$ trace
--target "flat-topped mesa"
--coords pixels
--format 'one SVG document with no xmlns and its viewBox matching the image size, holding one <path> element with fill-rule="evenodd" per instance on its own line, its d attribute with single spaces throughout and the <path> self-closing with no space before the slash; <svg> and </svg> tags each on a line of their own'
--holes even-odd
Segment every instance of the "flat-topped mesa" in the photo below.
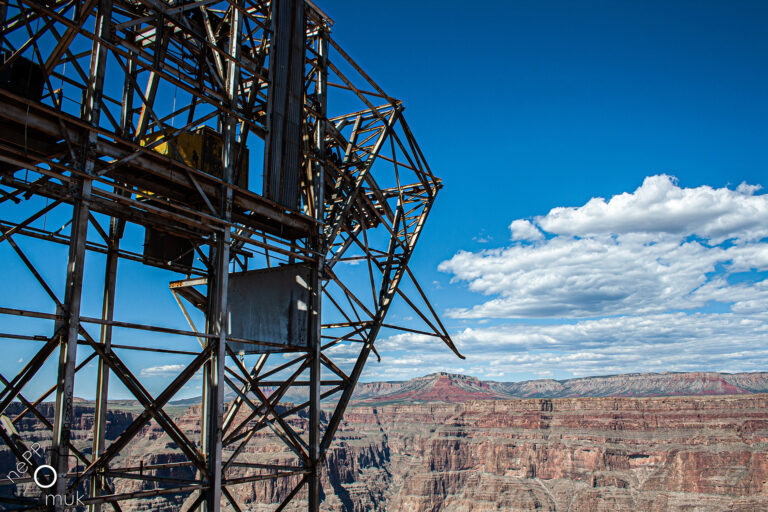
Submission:
<svg viewBox="0 0 768 512">
<path fill-rule="evenodd" d="M 360 386 L 356 399 L 362 402 L 462 402 L 475 399 L 536 398 L 593 397 L 640 397 L 644 396 L 737 395 L 768 392 L 768 372 L 730 374 L 711 372 L 673 373 L 645 373 L 591 377 L 562 380 L 545 379 L 517 382 L 483 381 L 474 377 L 443 372 L 439 372 L 407 381 L 380 383 L 365 383 Z"/>
</svg>

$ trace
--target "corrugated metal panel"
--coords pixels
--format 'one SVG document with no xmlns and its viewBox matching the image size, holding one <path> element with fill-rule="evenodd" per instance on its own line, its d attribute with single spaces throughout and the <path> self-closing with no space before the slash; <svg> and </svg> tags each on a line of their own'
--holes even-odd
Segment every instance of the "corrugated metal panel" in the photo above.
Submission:
<svg viewBox="0 0 768 512">
<path fill-rule="evenodd" d="M 298 209 L 301 138 L 301 123 L 303 95 L 305 14 L 303 0 L 273 0 L 272 5 L 273 12 L 272 23 L 273 38 L 270 42 L 270 62 L 269 66 L 270 84 L 267 107 L 268 123 L 268 131 L 265 143 L 265 155 L 263 196 L 291 209 Z"/>
<path fill-rule="evenodd" d="M 229 274 L 229 336 L 239 338 L 280 344 L 288 347 L 308 348 L 308 316 L 310 269 L 305 265 L 286 265 L 281 267 Z M 236 353 L 248 353 L 281 352 L 281 347 L 268 347 L 250 344 L 230 342 L 230 346 Z"/>
</svg>

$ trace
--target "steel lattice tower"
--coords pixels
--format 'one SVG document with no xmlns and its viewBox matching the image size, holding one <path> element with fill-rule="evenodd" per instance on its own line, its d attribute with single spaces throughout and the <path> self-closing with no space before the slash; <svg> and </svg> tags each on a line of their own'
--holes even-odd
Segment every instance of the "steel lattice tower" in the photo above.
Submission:
<svg viewBox="0 0 768 512">
<path fill-rule="evenodd" d="M 405 120 L 401 102 L 385 93 L 330 36 L 332 21 L 308 0 L 0 0 L 0 243 L 13 250 L 49 301 L 48 307 L 27 306 L 18 290 L 0 291 L 3 341 L 35 345 L 35 354 L 2 380 L 0 436 L 19 461 L 31 447 L 20 426 L 34 420 L 50 447 L 43 458 L 33 458 L 16 486 L 18 495 L 0 491 L 0 502 L 13 510 L 45 509 L 45 497 L 29 492 L 34 471 L 45 463 L 61 475 L 47 493 L 65 497 L 82 490 L 89 510 L 121 509 L 128 503 L 160 496 L 175 497 L 183 510 L 245 510 L 238 498 L 238 487 L 280 481 L 290 490 L 274 508 L 281 511 L 295 499 L 307 499 L 309 510 L 319 510 L 321 467 L 368 357 L 382 328 L 436 337 L 456 349 L 407 265 L 441 184 L 430 169 Z M 138 264 L 163 269 L 189 329 L 117 318 L 121 296 L 118 267 Z M 150 427 L 172 440 L 176 461 L 124 466 L 120 457 Z M 185 359 L 160 393 L 149 393 L 131 358 L 136 352 L 156 359 L 168 355 Z M 107 436 L 110 382 L 118 382 L 140 406 L 140 413 L 114 439 Z M 181 388 L 202 378 L 199 434 L 166 410 Z M 75 385 L 95 388 L 93 436 L 86 444 L 72 438 Z M 385 321 L 395 298 L 416 312 L 424 327 L 399 327 Z M 248 458 L 253 442 L 267 437 L 285 448 L 274 461 Z M 86 316 L 83 304 L 89 279 L 100 281 L 100 315 Z M 67 262 L 46 259 L 46 246 L 68 248 Z M 47 378 L 46 392 L 29 397 L 30 384 Z M 67 271 L 60 287 L 49 276 L 52 265 Z M 84 368 L 96 364 L 96 380 L 83 384 Z M 117 343 L 135 334 L 155 341 Z M 144 243 L 128 234 L 144 230 Z M 283 397 L 304 397 L 287 406 Z M 52 219 L 64 220 L 62 228 L 52 228 Z"/>
</svg>

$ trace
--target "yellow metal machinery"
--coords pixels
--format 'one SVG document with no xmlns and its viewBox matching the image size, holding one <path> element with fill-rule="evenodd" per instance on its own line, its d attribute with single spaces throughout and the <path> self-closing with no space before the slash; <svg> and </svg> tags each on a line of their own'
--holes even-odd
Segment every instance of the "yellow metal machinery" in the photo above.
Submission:
<svg viewBox="0 0 768 512">
<path fill-rule="evenodd" d="M 184 132 L 168 139 L 163 132 L 156 132 L 144 138 L 141 142 L 141 146 L 152 146 L 153 151 L 220 179 L 224 176 L 222 167 L 223 137 L 209 126 L 202 126 L 192 131 Z M 236 171 L 238 178 L 235 183 L 239 187 L 248 189 L 248 163 L 249 154 L 247 148 L 237 148 L 243 153 L 239 158 L 240 164 Z"/>
</svg>

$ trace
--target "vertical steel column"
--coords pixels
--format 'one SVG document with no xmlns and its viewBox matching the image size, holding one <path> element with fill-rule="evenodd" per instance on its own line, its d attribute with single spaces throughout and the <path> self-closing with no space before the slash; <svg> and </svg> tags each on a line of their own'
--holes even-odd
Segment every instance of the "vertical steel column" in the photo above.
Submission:
<svg viewBox="0 0 768 512">
<path fill-rule="evenodd" d="M 314 144 L 317 160 L 315 164 L 312 179 L 314 187 L 314 208 L 315 218 L 320 221 L 313 236 L 312 248 L 319 254 L 317 264 L 312 273 L 311 294 L 312 302 L 310 350 L 310 378 L 309 439 L 311 471 L 308 480 L 308 511 L 315 512 L 319 510 L 321 494 L 320 482 L 322 465 L 321 460 L 320 414 L 321 410 L 321 362 L 322 330 L 321 326 L 322 296 L 322 279 L 325 264 L 324 257 L 326 251 L 324 233 L 324 175 L 327 93 L 327 33 L 321 29 L 317 36 L 317 57 L 318 69 L 316 73 L 316 89 L 318 104 L 318 115 L 316 123 Z"/>
<path fill-rule="evenodd" d="M 89 178 L 76 178 L 77 190 L 73 210 L 73 218 L 70 238 L 65 298 L 61 314 L 65 317 L 66 335 L 61 341 L 55 404 L 51 464 L 59 476 L 67 473 L 70 442 L 77 343 L 80 325 L 80 311 L 84 270 L 85 247 L 89 217 L 89 205 L 92 183 Z M 98 126 L 106 58 L 106 47 L 100 43 L 101 38 L 110 40 L 111 0 L 99 0 L 94 32 L 98 35 L 92 48 L 89 81 L 80 117 L 93 126 Z M 79 167 L 90 175 L 94 166 L 92 155 L 97 139 L 97 134 L 91 130 L 82 144 Z M 54 502 L 57 510 L 63 510 L 67 487 L 67 479 L 60 476 L 56 481 Z"/>
<path fill-rule="evenodd" d="M 102 319 L 111 322 L 114 317 L 114 307 L 118 261 L 118 250 L 124 222 L 113 217 L 110 221 L 109 243 L 106 266 L 102 313 Z M 105 444 L 106 421 L 108 405 L 109 368 L 103 358 L 99 358 L 96 395 L 96 407 L 94 421 L 94 432 L 92 449 L 93 459 L 97 458 L 104 452 Z M 97 473 L 91 478 L 89 496 L 94 497 L 101 494 L 104 489 L 104 483 L 103 476 Z M 111 351 L 112 325 L 103 325 L 101 329 L 100 342 L 108 355 Z M 94 512 L 100 512 L 102 508 L 102 503 L 90 505 L 89 511 Z"/>
<path fill-rule="evenodd" d="M 62 476 L 68 473 L 68 461 L 72 415 L 77 342 L 79 330 L 80 309 L 82 292 L 83 270 L 87 233 L 91 180 L 80 180 L 78 191 L 79 196 L 75 199 L 68 260 L 65 298 L 62 311 L 57 311 L 66 318 L 57 322 L 56 331 L 62 322 L 66 325 L 65 334 L 60 339 L 60 349 L 54 418 L 51 463 L 59 477 L 56 482 L 55 493 L 60 499 L 52 502 L 61 505 L 67 490 L 67 480 Z M 58 505 L 56 510 L 63 509 Z"/>
<path fill-rule="evenodd" d="M 231 233 L 229 227 L 224 227 L 216 236 L 213 262 L 214 266 L 213 273 L 209 278 L 209 297 L 208 325 L 211 333 L 219 336 L 207 342 L 217 344 L 204 370 L 207 387 L 207 396 L 203 406 L 203 415 L 206 420 L 206 429 L 203 433 L 203 451 L 210 476 L 203 506 L 204 512 L 218 512 L 221 507 L 223 481 L 222 464 L 222 455 L 226 350 L 227 322 L 228 281 Z M 237 86 L 239 79 L 240 39 L 242 20 L 239 2 L 230 8 L 231 20 L 230 24 L 229 55 L 233 58 L 227 60 L 225 92 L 229 108 L 235 111 L 237 107 Z M 222 122 L 223 136 L 222 168 L 224 181 L 231 185 L 234 172 L 237 138 L 235 118 L 230 114 L 224 114 Z M 221 217 L 228 222 L 232 218 L 232 189 L 224 185 L 221 189 Z"/>
<path fill-rule="evenodd" d="M 163 14 L 158 14 L 156 20 L 154 61 L 150 73 L 144 95 L 144 99 L 136 128 L 135 138 L 139 140 L 143 138 L 149 125 L 150 115 L 147 105 L 154 105 L 158 88 L 160 77 L 157 70 L 161 68 L 168 42 L 168 36 L 166 35 L 165 18 Z"/>
<path fill-rule="evenodd" d="M 202 449 L 209 475 L 205 499 L 202 504 L 204 512 L 219 512 L 222 493 L 222 452 L 224 405 L 224 377 L 226 357 L 226 339 L 227 327 L 226 323 L 230 232 L 226 229 L 217 234 L 212 254 L 215 267 L 209 276 L 209 285 L 208 298 L 209 304 L 208 319 L 209 333 L 219 335 L 215 338 L 209 338 L 207 342 L 217 344 L 204 368 L 205 393 L 202 411 L 204 430 L 202 430 Z M 231 201 L 231 190 L 228 194 L 222 191 L 225 199 Z M 231 177 L 228 170 L 224 170 L 227 177 Z M 229 154 L 225 148 L 224 155 Z"/>
<path fill-rule="evenodd" d="M 106 265 L 102 315 L 102 319 L 109 321 L 114 320 L 114 306 L 120 241 L 123 235 L 125 224 L 125 220 L 112 217 L 110 221 L 109 242 Z M 109 368 L 103 358 L 99 358 L 98 367 L 96 405 L 94 421 L 94 435 L 92 449 L 92 456 L 95 460 L 103 453 L 105 448 L 106 420 L 108 408 L 108 396 Z M 122 135 L 127 138 L 131 136 L 133 97 L 133 89 L 131 78 L 135 79 L 135 66 L 133 58 L 127 61 L 127 71 L 123 86 L 123 99 L 121 109 L 121 122 Z M 91 479 L 89 496 L 94 497 L 103 493 L 105 481 L 103 476 L 96 474 Z M 112 325 L 104 325 L 101 330 L 100 343 L 104 346 L 104 350 L 108 355 L 111 351 L 112 331 Z M 100 512 L 103 504 L 97 503 L 89 507 L 90 512 Z M 121 190 L 115 187 L 115 193 L 124 194 Z M 132 57 L 134 52 L 129 52 Z"/>
<path fill-rule="evenodd" d="M 305 67 L 306 19 L 304 0 L 272 0 L 271 5 L 271 33 L 269 53 L 269 87 L 267 99 L 267 132 L 264 149 L 264 196 L 290 209 L 298 208 L 301 159 Z"/>
<path fill-rule="evenodd" d="M 128 55 L 124 79 L 121 109 L 121 117 L 120 124 L 122 132 L 121 134 L 123 138 L 130 139 L 133 135 L 132 131 L 133 121 L 134 85 L 137 79 L 136 62 L 135 64 L 136 55 L 133 50 L 128 49 Z M 131 28 L 131 33 L 127 38 L 133 43 L 135 43 L 135 28 Z"/>
</svg>

